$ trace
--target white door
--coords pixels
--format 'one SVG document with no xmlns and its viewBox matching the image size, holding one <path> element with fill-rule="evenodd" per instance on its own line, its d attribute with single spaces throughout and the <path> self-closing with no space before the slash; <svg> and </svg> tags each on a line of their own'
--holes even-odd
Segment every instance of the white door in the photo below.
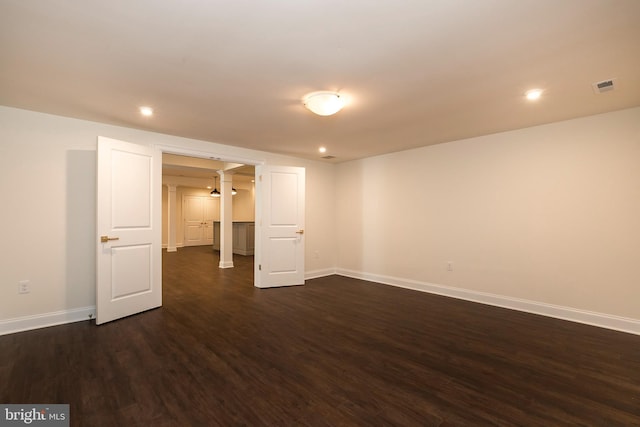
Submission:
<svg viewBox="0 0 640 427">
<path fill-rule="evenodd" d="M 208 196 L 203 196 L 185 195 L 183 198 L 184 238 L 184 246 L 209 245 L 213 245 L 213 225 L 216 200 Z"/>
<path fill-rule="evenodd" d="M 161 152 L 157 149 L 102 137 L 98 137 L 97 154 L 97 240 L 96 325 L 158 307 L 162 305 L 161 249 Z"/>
<path fill-rule="evenodd" d="M 203 218 L 204 236 L 204 244 L 208 245 L 212 245 L 214 240 L 214 222 L 217 212 L 219 212 L 219 200 L 208 196 L 204 196 L 204 214 Z"/>
<path fill-rule="evenodd" d="M 305 172 L 305 168 L 275 166 L 256 166 L 257 181 L 256 190 L 256 244 L 260 249 L 255 260 L 255 286 L 260 288 L 299 285 L 304 284 L 304 263 L 305 247 L 304 243 Z"/>
</svg>

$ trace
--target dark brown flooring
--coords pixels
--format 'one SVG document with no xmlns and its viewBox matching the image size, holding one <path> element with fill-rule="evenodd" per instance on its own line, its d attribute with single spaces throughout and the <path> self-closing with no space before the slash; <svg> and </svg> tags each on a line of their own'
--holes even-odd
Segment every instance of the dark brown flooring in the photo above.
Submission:
<svg viewBox="0 0 640 427">
<path fill-rule="evenodd" d="M 206 247 L 195 247 L 164 255 L 164 307 L 98 327 L 88 321 L 0 337 L 0 403 L 71 403 L 72 426 L 298 426 L 383 425 L 387 426 L 486 425 L 547 426 L 574 425 L 613 426 L 640 425 L 640 337 L 623 333 L 336 276 L 311 280 L 305 286 L 262 290 L 252 287 L 252 258 L 235 256 L 235 269 L 218 270 L 216 254 Z"/>
</svg>

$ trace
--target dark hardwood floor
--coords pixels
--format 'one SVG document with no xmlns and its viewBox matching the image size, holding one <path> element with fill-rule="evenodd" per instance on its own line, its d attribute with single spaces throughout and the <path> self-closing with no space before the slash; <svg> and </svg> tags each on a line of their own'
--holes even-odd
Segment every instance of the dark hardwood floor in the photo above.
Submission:
<svg viewBox="0 0 640 427">
<path fill-rule="evenodd" d="M 548 318 L 336 276 L 310 280 L 305 286 L 262 290 L 253 287 L 252 257 L 235 256 L 235 269 L 217 269 L 217 255 L 207 247 L 192 247 L 164 255 L 164 307 L 98 327 L 88 321 L 0 337 L 0 403 L 70 403 L 72 425 L 83 426 L 352 426 L 382 425 L 389 426 L 557 426 L 568 425 L 623 426 L 640 425 L 640 337 Z"/>
</svg>

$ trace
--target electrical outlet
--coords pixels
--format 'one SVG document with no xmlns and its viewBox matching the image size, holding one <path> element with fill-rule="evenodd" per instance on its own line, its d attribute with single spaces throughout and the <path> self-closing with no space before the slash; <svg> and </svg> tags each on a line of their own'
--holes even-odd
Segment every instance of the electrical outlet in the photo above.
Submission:
<svg viewBox="0 0 640 427">
<path fill-rule="evenodd" d="M 21 294 L 25 294 L 30 293 L 30 281 L 28 280 L 22 280 L 18 282 L 18 293 Z"/>
<path fill-rule="evenodd" d="M 454 262 L 451 261 L 447 262 L 447 271 L 453 271 L 453 263 Z"/>
</svg>

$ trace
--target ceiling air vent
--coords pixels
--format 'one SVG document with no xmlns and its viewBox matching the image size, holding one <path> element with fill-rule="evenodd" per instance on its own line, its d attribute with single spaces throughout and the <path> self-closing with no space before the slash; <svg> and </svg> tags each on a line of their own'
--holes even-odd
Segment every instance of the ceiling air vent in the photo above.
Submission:
<svg viewBox="0 0 640 427">
<path fill-rule="evenodd" d="M 615 79 L 608 79 L 610 80 L 606 80 L 598 82 L 592 84 L 593 89 L 596 94 L 604 93 L 606 92 L 613 91 L 615 88 Z"/>
<path fill-rule="evenodd" d="M 335 159 L 336 157 L 331 155 L 327 155 L 327 156 L 320 157 L 323 159 L 328 159 L 326 160 Z"/>
</svg>

